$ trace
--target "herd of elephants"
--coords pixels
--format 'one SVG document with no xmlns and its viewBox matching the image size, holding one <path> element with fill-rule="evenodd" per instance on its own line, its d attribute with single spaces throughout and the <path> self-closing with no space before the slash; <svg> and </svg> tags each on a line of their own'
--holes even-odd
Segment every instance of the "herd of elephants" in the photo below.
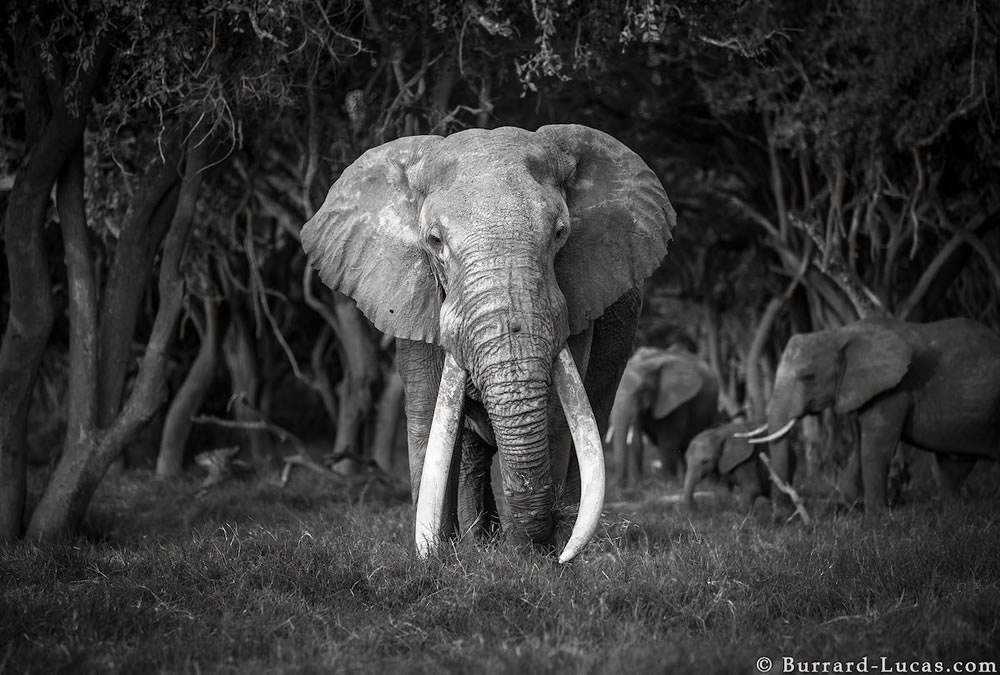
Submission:
<svg viewBox="0 0 1000 675">
<path fill-rule="evenodd" d="M 645 347 L 632 352 L 644 280 L 664 262 L 677 217 L 658 178 L 639 156 L 610 136 L 587 126 L 546 125 L 533 132 L 517 128 L 471 129 L 448 136 L 407 136 L 371 149 L 345 170 L 302 232 L 302 246 L 326 285 L 351 297 L 378 329 L 397 339 L 397 366 L 404 385 L 411 481 L 416 507 L 415 539 L 418 552 L 426 554 L 446 535 L 491 533 L 500 527 L 515 542 L 563 546 L 560 562 L 574 558 L 597 528 L 605 491 L 603 436 L 611 439 L 620 481 L 635 479 L 638 457 L 626 449 L 645 433 L 662 452 L 660 463 L 684 466 L 687 498 L 701 478 L 713 472 L 740 486 L 745 504 L 766 491 L 770 481 L 756 454 L 766 448 L 775 476 L 790 484 L 795 465 L 787 434 L 797 419 L 829 408 L 856 415 L 860 436 L 855 484 L 868 512 L 885 507 L 890 460 L 900 440 L 934 455 L 941 490 L 953 494 L 979 458 L 1000 459 L 1000 338 L 980 323 L 963 317 L 930 323 L 871 320 L 791 337 L 780 359 L 765 421 L 717 423 L 718 387 L 712 372 L 686 350 Z M 491 479 L 494 455 L 499 457 L 500 495 L 506 506 L 499 510 Z M 559 511 L 577 513 L 572 524 L 556 516 Z"/>
</svg>

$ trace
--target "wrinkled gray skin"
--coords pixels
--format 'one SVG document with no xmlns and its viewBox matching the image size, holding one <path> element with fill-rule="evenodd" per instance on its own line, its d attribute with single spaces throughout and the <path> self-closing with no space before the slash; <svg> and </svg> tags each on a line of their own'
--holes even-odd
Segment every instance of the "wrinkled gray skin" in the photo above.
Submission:
<svg viewBox="0 0 1000 675">
<path fill-rule="evenodd" d="M 303 245 L 327 286 L 351 296 L 377 328 L 397 338 L 397 364 L 405 389 L 412 490 L 416 502 L 445 350 L 469 373 L 464 418 L 449 479 L 442 537 L 494 527 L 499 519 L 489 478 L 493 453 L 499 452 L 503 491 L 511 514 L 503 529 L 518 541 L 552 543 L 557 498 L 578 499 L 579 477 L 570 470 L 570 439 L 557 397 L 550 390 L 554 356 L 568 344 L 598 421 L 605 419 L 630 348 L 641 304 L 638 288 L 663 259 L 676 216 L 657 178 L 638 156 L 607 134 L 579 125 L 551 125 L 534 132 L 508 127 L 492 130 L 471 129 L 447 137 L 425 136 L 401 138 L 368 151 L 344 172 L 302 234 Z"/>
<path fill-rule="evenodd" d="M 859 460 L 851 463 L 856 469 L 852 482 L 855 490 L 863 490 L 866 513 L 885 508 L 890 462 L 899 440 L 934 454 L 943 495 L 953 497 L 978 458 L 1000 459 L 1000 338 L 978 322 L 963 317 L 930 323 L 910 323 L 887 320 L 866 320 L 840 328 L 793 336 L 786 346 L 776 374 L 775 385 L 768 406 L 768 428 L 773 433 L 790 421 L 832 406 L 840 413 L 856 413 L 860 432 Z M 771 442 L 770 457 L 776 473 L 790 483 L 794 469 L 787 439 Z"/>
<path fill-rule="evenodd" d="M 740 507 L 746 511 L 751 510 L 758 496 L 769 496 L 769 481 L 766 468 L 757 458 L 763 446 L 750 444 L 748 438 L 735 437 L 735 433 L 744 433 L 759 425 L 736 420 L 704 430 L 692 439 L 685 454 L 687 464 L 683 492 L 685 504 L 691 509 L 695 509 L 694 491 L 700 481 L 710 476 L 719 477 L 729 488 L 740 487 Z"/>
<path fill-rule="evenodd" d="M 642 473 L 642 434 L 647 434 L 659 450 L 663 476 L 684 475 L 684 452 L 693 437 L 716 421 L 718 413 L 718 384 L 711 370 L 693 354 L 683 349 L 642 347 L 630 358 L 616 394 L 611 414 L 613 456 L 618 470 L 618 485 L 629 488 L 637 483 Z M 628 443 L 628 429 L 633 429 L 632 442 Z"/>
</svg>

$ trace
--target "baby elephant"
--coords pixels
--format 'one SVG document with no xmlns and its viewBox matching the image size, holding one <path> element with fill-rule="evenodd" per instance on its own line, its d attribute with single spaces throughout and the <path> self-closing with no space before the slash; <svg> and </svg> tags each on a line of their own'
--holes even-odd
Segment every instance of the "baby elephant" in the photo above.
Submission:
<svg viewBox="0 0 1000 675">
<path fill-rule="evenodd" d="M 751 445 L 746 437 L 738 437 L 734 434 L 749 432 L 754 426 L 746 422 L 737 421 L 728 423 L 702 431 L 690 443 L 686 452 L 686 473 L 683 492 L 685 503 L 689 508 L 695 508 L 694 495 L 695 486 L 704 478 L 713 474 L 723 479 L 731 491 L 734 486 L 740 486 L 740 506 L 747 511 L 752 509 L 756 498 L 761 495 L 768 496 L 769 484 L 766 468 L 757 458 L 762 446 Z"/>
</svg>

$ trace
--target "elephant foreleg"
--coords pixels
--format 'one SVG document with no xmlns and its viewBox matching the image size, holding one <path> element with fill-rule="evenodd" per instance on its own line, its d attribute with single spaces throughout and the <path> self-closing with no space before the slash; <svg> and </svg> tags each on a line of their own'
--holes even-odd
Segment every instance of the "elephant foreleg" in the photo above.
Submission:
<svg viewBox="0 0 1000 675">
<path fill-rule="evenodd" d="M 417 504 L 423 469 L 444 361 L 444 353 L 428 343 L 397 339 L 396 366 L 404 386 L 406 419 L 412 500 Z M 442 518 L 441 537 L 452 537 L 458 530 L 457 487 L 457 476 L 462 452 L 453 452 Z M 460 450 L 462 434 L 458 434 L 456 440 L 456 450 Z M 464 424 L 460 418 L 459 429 Z"/>
<path fill-rule="evenodd" d="M 762 488 L 756 464 L 758 463 L 754 456 L 751 461 L 746 462 L 736 467 L 733 471 L 730 478 L 730 485 L 738 486 L 740 493 L 740 506 L 744 512 L 751 512 L 757 497 L 762 494 Z"/>
<path fill-rule="evenodd" d="M 838 489 L 845 503 L 851 508 L 857 505 L 863 498 L 864 492 L 863 487 L 862 470 L 860 454 L 860 448 L 852 448 L 847 465 L 843 470 L 838 481 Z"/>
<path fill-rule="evenodd" d="M 962 484 L 975 465 L 977 459 L 961 456 L 950 455 L 943 453 L 935 453 L 934 460 L 935 469 L 934 473 L 942 498 L 949 500 L 958 498 Z"/>
<path fill-rule="evenodd" d="M 858 414 L 860 434 L 860 458 L 865 507 L 866 514 L 883 510 L 887 505 L 888 474 L 891 460 L 899 442 L 907 412 L 909 401 L 903 393 L 896 392 L 879 397 Z"/>
<path fill-rule="evenodd" d="M 629 479 L 625 464 L 629 450 L 625 443 L 628 424 L 615 420 L 614 400 L 629 356 L 632 352 L 633 340 L 642 304 L 641 289 L 633 289 L 623 295 L 605 310 L 604 314 L 594 321 L 587 371 L 583 376 L 585 389 L 588 395 L 602 438 L 606 434 L 609 424 L 613 424 L 612 455 L 616 469 L 616 482 L 619 487 L 627 487 Z"/>
<path fill-rule="evenodd" d="M 665 480 L 683 479 L 686 471 L 686 462 L 684 456 L 686 448 L 686 430 L 689 426 L 690 416 L 688 411 L 684 406 L 664 418 L 653 421 L 653 441 L 659 450 L 660 466 L 659 473 Z"/>
<path fill-rule="evenodd" d="M 466 429 L 462 432 L 461 449 L 461 463 L 459 467 L 457 500 L 458 526 L 463 537 L 471 534 L 477 537 L 491 536 L 499 529 L 500 523 L 497 505 L 491 483 L 491 465 L 496 449 L 490 446 L 472 430 Z"/>
</svg>

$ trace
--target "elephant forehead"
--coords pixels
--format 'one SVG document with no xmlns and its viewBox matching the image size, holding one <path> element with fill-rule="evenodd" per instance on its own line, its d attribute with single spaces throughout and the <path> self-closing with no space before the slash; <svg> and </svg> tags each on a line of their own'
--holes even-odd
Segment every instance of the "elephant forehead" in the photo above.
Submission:
<svg viewBox="0 0 1000 675">
<path fill-rule="evenodd" d="M 446 180 L 463 182 L 481 176 L 489 176 L 511 180 L 532 180 L 537 183 L 554 183 L 571 169 L 568 158 L 549 141 L 536 133 L 513 127 L 503 127 L 495 130 L 469 129 L 449 136 L 433 150 L 431 157 L 445 175 L 437 178 Z"/>
<path fill-rule="evenodd" d="M 627 367 L 623 373 L 620 382 L 620 389 L 634 388 L 642 384 L 643 374 L 636 367 Z"/>
<path fill-rule="evenodd" d="M 818 346 L 812 336 L 801 334 L 797 334 L 792 336 L 787 343 L 784 351 L 783 360 L 789 364 L 799 363 L 805 360 L 819 356 L 817 352 Z"/>
<path fill-rule="evenodd" d="M 791 363 L 802 363 L 807 362 L 818 363 L 835 361 L 841 348 L 849 335 L 844 329 L 830 329 L 793 335 L 787 343 L 782 359 Z"/>
<path fill-rule="evenodd" d="M 500 233 L 505 225 L 511 227 L 523 238 L 534 232 L 543 234 L 549 231 L 549 223 L 561 211 L 565 211 L 565 204 L 561 201 L 557 190 L 521 181 L 506 182 L 498 187 L 495 182 L 480 177 L 454 183 L 450 188 L 433 190 L 425 201 L 421 218 L 424 223 L 437 222 L 444 228 L 452 245 L 458 245 L 464 240 L 470 238 L 478 242 L 483 229 Z"/>
</svg>

